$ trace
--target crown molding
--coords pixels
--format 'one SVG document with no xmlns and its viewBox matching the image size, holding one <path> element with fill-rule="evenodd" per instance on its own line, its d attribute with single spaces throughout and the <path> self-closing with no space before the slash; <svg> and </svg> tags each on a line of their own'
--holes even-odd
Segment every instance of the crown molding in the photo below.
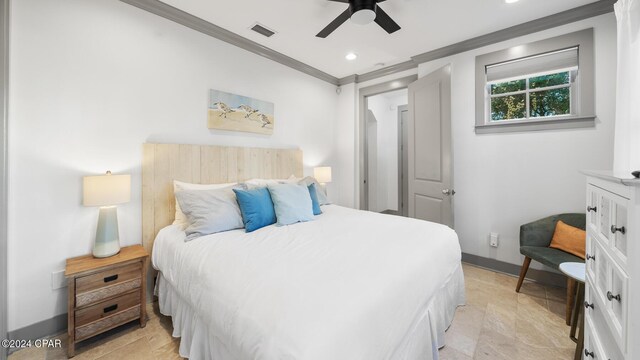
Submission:
<svg viewBox="0 0 640 360">
<path fill-rule="evenodd" d="M 338 78 L 324 72 L 311 66 L 241 36 L 209 22 L 158 0 L 120 0 L 120 1 L 149 12 L 187 27 L 256 54 L 334 85 L 340 84 Z"/>
<path fill-rule="evenodd" d="M 147 11 L 220 40 L 236 46 L 337 86 L 368 81 L 415 68 L 420 64 L 530 34 L 612 12 L 615 0 L 601 0 L 585 5 L 480 36 L 414 56 L 409 60 L 380 69 L 362 74 L 355 74 L 341 78 L 336 77 L 255 42 L 158 0 L 119 0 L 123 2 Z"/>
<path fill-rule="evenodd" d="M 354 82 L 359 83 L 375 79 L 396 73 L 415 68 L 417 68 L 418 64 L 411 60 L 389 66 L 376 70 L 360 75 L 352 75 L 339 79 L 339 85 L 343 85 Z"/>
<path fill-rule="evenodd" d="M 613 11 L 613 5 L 617 0 L 601 0 L 589 4 L 548 16 L 517 25 L 447 46 L 421 54 L 412 57 L 412 60 L 418 64 L 453 55 L 486 46 L 523 36 L 564 25 L 589 18 L 608 13 Z"/>
</svg>

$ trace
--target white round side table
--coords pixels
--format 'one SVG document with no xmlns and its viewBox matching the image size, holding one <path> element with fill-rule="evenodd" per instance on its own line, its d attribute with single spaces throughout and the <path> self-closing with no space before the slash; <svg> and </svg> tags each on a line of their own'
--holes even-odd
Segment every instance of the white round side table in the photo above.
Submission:
<svg viewBox="0 0 640 360">
<path fill-rule="evenodd" d="M 559 267 L 560 271 L 577 282 L 577 295 L 575 299 L 575 303 L 573 309 L 571 324 L 570 338 L 577 343 L 574 358 L 574 360 L 578 360 L 582 359 L 582 353 L 584 346 L 584 314 L 581 318 L 580 313 L 584 299 L 584 286 L 586 274 L 586 268 L 585 263 L 573 262 L 560 263 Z M 577 326 L 580 328 L 579 338 L 576 339 L 575 335 Z M 579 327 L 578 322 L 580 322 Z"/>
</svg>

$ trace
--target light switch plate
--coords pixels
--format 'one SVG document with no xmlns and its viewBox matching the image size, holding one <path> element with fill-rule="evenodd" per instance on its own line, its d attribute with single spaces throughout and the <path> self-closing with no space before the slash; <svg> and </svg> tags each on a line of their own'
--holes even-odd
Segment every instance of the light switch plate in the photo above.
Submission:
<svg viewBox="0 0 640 360">
<path fill-rule="evenodd" d="M 61 271 L 52 272 L 51 279 L 51 285 L 53 290 L 59 289 L 63 288 L 67 286 L 67 282 L 65 277 L 64 275 L 65 271 L 61 269 Z"/>
<path fill-rule="evenodd" d="M 491 233 L 490 236 L 490 246 L 493 247 L 498 247 L 499 243 L 499 234 L 497 233 Z"/>
</svg>

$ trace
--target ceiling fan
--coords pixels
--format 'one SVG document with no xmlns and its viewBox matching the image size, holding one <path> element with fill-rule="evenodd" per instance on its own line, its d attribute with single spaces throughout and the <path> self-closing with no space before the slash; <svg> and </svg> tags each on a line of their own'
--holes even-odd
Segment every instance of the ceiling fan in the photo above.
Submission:
<svg viewBox="0 0 640 360">
<path fill-rule="evenodd" d="M 322 38 L 325 38 L 329 35 L 350 18 L 353 23 L 363 25 L 368 24 L 374 21 L 386 31 L 390 34 L 402 29 L 389 15 L 380 8 L 377 4 L 386 0 L 328 0 L 335 2 L 348 3 L 349 7 L 327 26 L 315 36 Z"/>
</svg>

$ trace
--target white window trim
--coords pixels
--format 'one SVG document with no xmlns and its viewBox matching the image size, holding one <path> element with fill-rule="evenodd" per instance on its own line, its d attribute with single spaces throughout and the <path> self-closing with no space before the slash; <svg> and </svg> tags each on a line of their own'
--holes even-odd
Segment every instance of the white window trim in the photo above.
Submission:
<svg viewBox="0 0 640 360">
<path fill-rule="evenodd" d="M 590 127 L 595 127 L 595 110 L 594 103 L 595 97 L 593 28 L 585 30 L 494 52 L 476 57 L 476 117 L 475 130 L 477 134 L 490 133 L 532 131 L 543 130 Z M 489 95 L 487 87 L 486 67 L 492 65 L 552 52 L 572 47 L 579 47 L 578 56 L 579 70 L 572 81 L 571 100 L 572 104 L 571 115 L 565 115 L 549 117 L 538 117 L 514 120 L 490 121 L 490 106 L 487 106 Z M 520 79 L 529 76 L 524 74 L 513 79 Z M 508 79 L 498 80 L 502 82 Z"/>
</svg>

